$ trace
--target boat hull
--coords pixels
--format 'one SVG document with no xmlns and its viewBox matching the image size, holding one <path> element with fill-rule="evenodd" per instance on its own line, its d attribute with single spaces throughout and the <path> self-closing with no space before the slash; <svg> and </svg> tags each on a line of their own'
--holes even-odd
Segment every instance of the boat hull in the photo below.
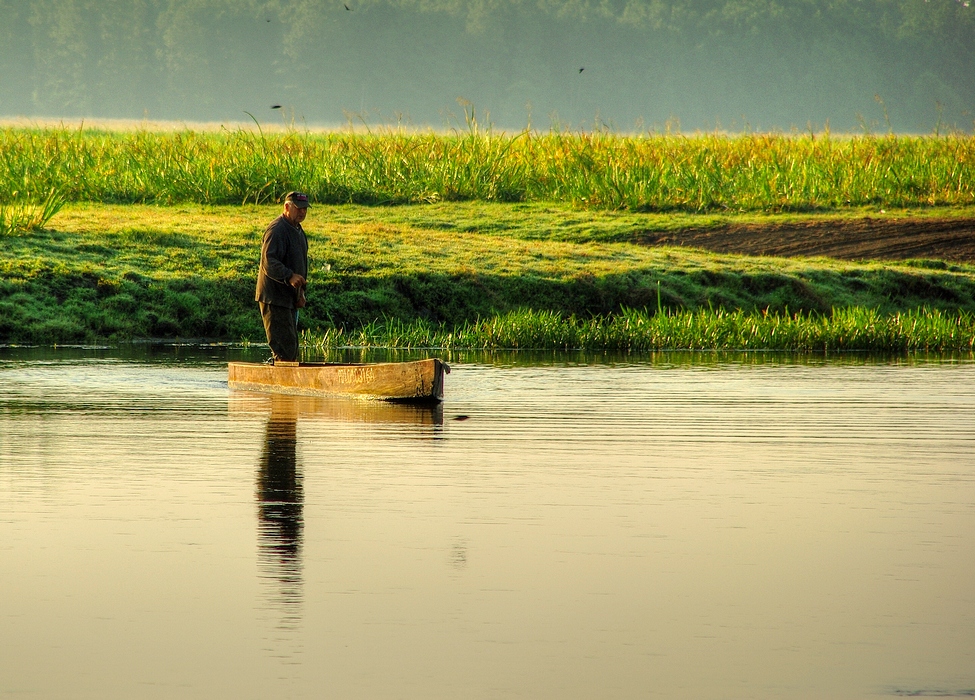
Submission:
<svg viewBox="0 0 975 700">
<path fill-rule="evenodd" d="M 233 362 L 228 364 L 228 384 L 230 389 L 316 396 L 350 396 L 397 401 L 438 402 L 443 400 L 444 375 L 450 371 L 446 364 L 435 358 L 411 362 L 353 364 L 327 363 L 288 363 L 266 364 Z"/>
</svg>

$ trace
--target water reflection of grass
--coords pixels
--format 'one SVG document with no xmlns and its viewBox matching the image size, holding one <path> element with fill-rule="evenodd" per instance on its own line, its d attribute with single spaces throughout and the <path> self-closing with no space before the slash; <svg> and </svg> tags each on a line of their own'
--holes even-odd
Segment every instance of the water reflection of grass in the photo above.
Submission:
<svg viewBox="0 0 975 700">
<path fill-rule="evenodd" d="M 635 243 L 647 231 L 672 226 L 673 220 L 660 214 L 584 210 L 552 203 L 505 204 L 473 202 L 402 207 L 316 206 L 307 222 L 312 252 L 309 305 L 302 313 L 303 328 L 318 333 L 340 328 L 351 339 L 363 327 L 375 343 L 376 319 L 386 319 L 391 330 L 415 327 L 412 334 L 474 328 L 478 319 L 493 319 L 496 329 L 522 323 L 522 335 L 499 336 L 487 344 L 525 347 L 534 333 L 543 345 L 591 347 L 760 347 L 790 332 L 798 347 L 967 347 L 962 340 L 925 340 L 920 330 L 908 340 L 887 331 L 875 342 L 847 333 L 821 341 L 792 328 L 800 311 L 807 326 L 837 317 L 832 309 L 869 308 L 851 322 L 874 328 L 888 316 L 925 307 L 941 314 L 930 322 L 949 326 L 960 310 L 975 314 L 975 268 L 966 264 L 859 263 L 822 259 L 784 259 L 712 254 L 692 249 L 649 247 Z M 48 229 L 5 239 L 5 254 L 0 261 L 0 342 L 66 342 L 114 337 L 201 337 L 262 340 L 263 335 L 252 298 L 260 235 L 278 206 L 172 206 L 71 204 L 51 220 Z M 682 225 L 704 227 L 754 220 L 755 215 L 682 214 Z M 676 334 L 680 323 L 693 323 L 701 336 L 676 343 L 653 331 L 668 319 Z M 735 339 L 730 319 L 751 323 L 779 318 L 778 327 Z M 681 314 L 722 309 L 704 331 L 703 317 Z M 647 310 L 644 322 L 623 309 Z M 544 323 L 557 330 L 541 332 Z"/>
</svg>

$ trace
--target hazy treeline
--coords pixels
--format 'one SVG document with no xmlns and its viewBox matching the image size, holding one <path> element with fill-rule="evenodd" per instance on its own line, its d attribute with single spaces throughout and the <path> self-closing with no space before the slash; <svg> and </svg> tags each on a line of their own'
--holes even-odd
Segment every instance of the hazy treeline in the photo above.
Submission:
<svg viewBox="0 0 975 700">
<path fill-rule="evenodd" d="M 462 98 L 503 128 L 604 125 L 611 128 L 756 129 L 822 128 L 828 120 L 834 130 L 929 131 L 939 126 L 971 130 L 975 114 L 975 8 L 971 0 L 401 0 L 32 0 L 0 0 L 0 115 L 207 120 L 244 120 L 248 111 L 262 121 L 294 120 L 311 124 L 339 124 L 356 114 L 372 124 L 396 121 L 438 127 L 463 123 Z"/>
</svg>

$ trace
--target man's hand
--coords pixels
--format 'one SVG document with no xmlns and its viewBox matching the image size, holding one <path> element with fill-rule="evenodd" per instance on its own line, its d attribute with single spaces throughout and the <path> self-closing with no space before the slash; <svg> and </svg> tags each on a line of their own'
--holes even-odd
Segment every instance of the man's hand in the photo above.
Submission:
<svg viewBox="0 0 975 700">
<path fill-rule="evenodd" d="M 289 278 L 288 283 L 297 291 L 296 306 L 298 309 L 303 308 L 306 304 L 305 290 L 306 284 L 306 279 L 300 274 L 295 273 Z"/>
</svg>

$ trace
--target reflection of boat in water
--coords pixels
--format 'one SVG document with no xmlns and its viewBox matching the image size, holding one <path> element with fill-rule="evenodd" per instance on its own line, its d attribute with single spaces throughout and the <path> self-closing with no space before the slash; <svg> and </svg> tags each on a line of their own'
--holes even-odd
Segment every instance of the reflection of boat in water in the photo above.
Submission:
<svg viewBox="0 0 975 700">
<path fill-rule="evenodd" d="M 228 364 L 228 384 L 231 389 L 318 396 L 342 395 L 398 401 L 426 402 L 440 402 L 443 398 L 444 375 L 450 371 L 448 366 L 437 358 L 411 362 L 351 364 L 337 363 L 293 363 L 281 362 L 266 364 L 233 362 Z"/>
<path fill-rule="evenodd" d="M 356 423 L 376 423 L 407 424 L 421 426 L 439 426 L 443 424 L 443 403 L 405 403 L 381 401 L 363 401 L 353 397 L 292 395 L 246 391 L 235 391 L 230 394 L 228 408 L 232 416 L 289 416 L 294 422 L 300 417 L 304 419 L 322 419 Z"/>
</svg>

